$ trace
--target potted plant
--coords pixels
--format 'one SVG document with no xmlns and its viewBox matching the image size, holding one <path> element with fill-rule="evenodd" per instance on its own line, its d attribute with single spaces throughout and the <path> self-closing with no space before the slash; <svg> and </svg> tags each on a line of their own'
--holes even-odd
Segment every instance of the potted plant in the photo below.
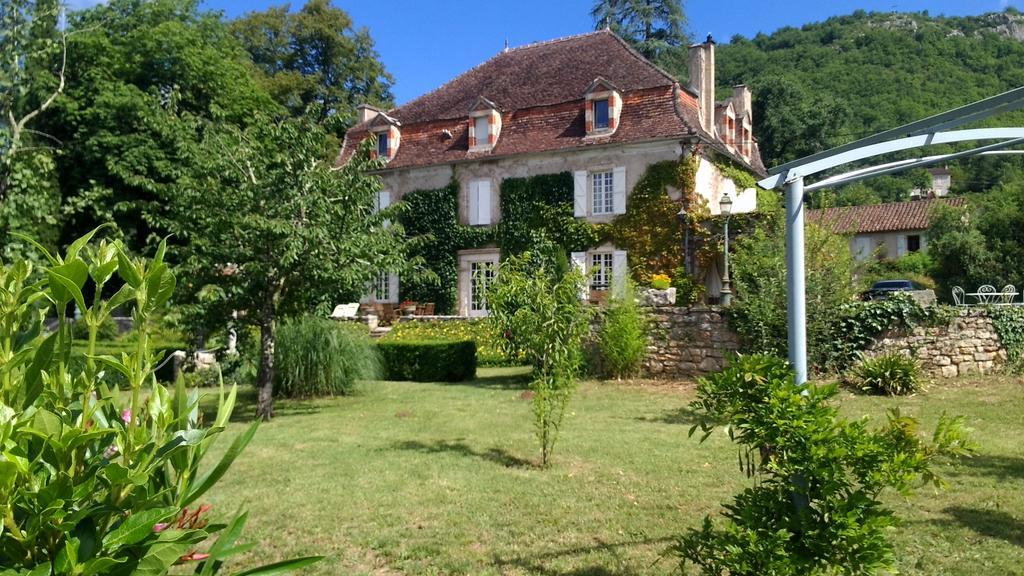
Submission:
<svg viewBox="0 0 1024 576">
<path fill-rule="evenodd" d="M 400 309 L 403 316 L 411 316 L 415 315 L 416 311 L 416 302 L 407 300 L 400 303 Z"/>
</svg>

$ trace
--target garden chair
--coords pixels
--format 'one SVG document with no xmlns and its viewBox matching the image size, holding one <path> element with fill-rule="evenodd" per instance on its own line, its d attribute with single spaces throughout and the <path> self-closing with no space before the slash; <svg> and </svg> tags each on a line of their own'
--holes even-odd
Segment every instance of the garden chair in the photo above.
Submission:
<svg viewBox="0 0 1024 576">
<path fill-rule="evenodd" d="M 1010 284 L 1004 286 L 1002 290 L 1002 303 L 1005 305 L 1012 305 L 1014 300 L 1018 293 L 1014 285 Z"/>
<path fill-rule="evenodd" d="M 983 285 L 978 288 L 977 295 L 980 304 L 992 304 L 996 303 L 999 294 L 993 285 Z"/>
<path fill-rule="evenodd" d="M 952 289 L 952 294 L 954 302 L 956 306 L 965 306 L 967 305 L 965 296 L 965 292 L 963 288 L 959 286 L 954 286 Z"/>
</svg>

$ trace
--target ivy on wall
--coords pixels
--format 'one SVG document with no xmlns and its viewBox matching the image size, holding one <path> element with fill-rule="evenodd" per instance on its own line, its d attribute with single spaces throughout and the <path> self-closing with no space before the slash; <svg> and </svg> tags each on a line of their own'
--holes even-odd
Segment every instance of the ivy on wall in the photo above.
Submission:
<svg viewBox="0 0 1024 576">
<path fill-rule="evenodd" d="M 458 220 L 459 190 L 458 182 L 454 180 L 443 188 L 414 191 L 403 196 L 402 201 L 406 206 L 399 219 L 409 237 L 419 238 L 413 255 L 423 257 L 426 267 L 437 275 L 436 279 L 409 277 L 400 279 L 400 294 L 402 299 L 423 302 L 434 302 L 437 314 L 452 314 L 456 309 L 458 270 L 458 250 L 481 247 L 493 242 L 494 238 L 493 229 L 472 227 L 460 225 Z"/>
<path fill-rule="evenodd" d="M 1009 366 L 1016 372 L 1024 371 L 1024 309 L 1013 306 L 989 308 L 988 313 L 1007 353 Z"/>
<path fill-rule="evenodd" d="M 560 247 L 568 252 L 585 250 L 599 243 L 595 226 L 574 216 L 574 182 L 570 171 L 522 178 L 506 178 L 500 184 L 501 221 L 498 225 L 497 240 L 502 252 L 502 257 L 517 254 L 546 242 Z"/>
</svg>

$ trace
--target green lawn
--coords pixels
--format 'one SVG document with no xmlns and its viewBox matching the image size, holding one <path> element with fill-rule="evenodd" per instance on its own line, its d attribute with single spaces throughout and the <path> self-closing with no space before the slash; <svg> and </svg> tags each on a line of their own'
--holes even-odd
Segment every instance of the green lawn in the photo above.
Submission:
<svg viewBox="0 0 1024 576">
<path fill-rule="evenodd" d="M 686 406 L 693 394 L 687 387 L 586 383 L 573 400 L 550 470 L 536 469 L 537 451 L 530 420 L 530 402 L 523 398 L 522 370 L 488 369 L 471 385 L 382 382 L 365 384 L 359 396 L 280 405 L 278 419 L 262 428 L 251 446 L 209 499 L 225 516 L 241 506 L 251 511 L 247 539 L 260 543 L 240 564 L 264 563 L 295 555 L 327 554 L 313 574 L 491 574 L 600 575 L 667 574 L 675 567 L 671 560 L 658 560 L 673 536 L 712 513 L 747 481 L 736 466 L 736 450 L 720 432 L 701 445 L 686 436 L 692 420 Z M 924 395 L 898 399 L 842 395 L 847 414 L 880 416 L 894 405 L 932 425 L 943 410 L 966 415 L 982 448 L 979 456 L 958 466 L 941 468 L 950 485 L 945 492 L 924 488 L 909 499 L 892 498 L 893 505 L 907 521 L 896 533 L 902 573 L 917 575 L 1024 574 L 1024 407 L 1021 380 L 1007 377 L 933 385 Z"/>
</svg>

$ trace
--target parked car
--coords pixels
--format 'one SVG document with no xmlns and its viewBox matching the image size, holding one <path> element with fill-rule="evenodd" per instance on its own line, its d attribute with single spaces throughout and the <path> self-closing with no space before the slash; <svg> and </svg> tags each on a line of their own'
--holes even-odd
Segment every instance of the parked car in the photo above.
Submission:
<svg viewBox="0 0 1024 576">
<path fill-rule="evenodd" d="M 884 280 L 875 282 L 870 289 L 863 294 L 864 300 L 883 300 L 893 293 L 898 292 L 923 290 L 923 287 L 919 284 L 910 280 Z"/>
</svg>

